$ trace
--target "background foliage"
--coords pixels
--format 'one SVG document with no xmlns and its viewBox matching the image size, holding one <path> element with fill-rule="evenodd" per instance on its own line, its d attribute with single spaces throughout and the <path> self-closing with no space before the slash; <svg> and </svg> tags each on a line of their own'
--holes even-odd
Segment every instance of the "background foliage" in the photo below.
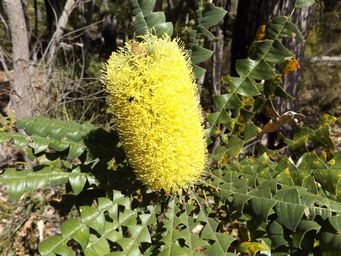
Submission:
<svg viewBox="0 0 341 256">
<path fill-rule="evenodd" d="M 293 98 L 282 89 L 282 78 L 296 69 L 295 55 L 283 46 L 282 39 L 293 36 L 299 41 L 302 36 L 289 17 L 273 17 L 257 35 L 249 51 L 249 57 L 238 61 L 236 65 L 238 76 L 223 76 L 225 94 L 212 96 L 213 107 L 206 110 L 207 137 L 210 150 L 210 167 L 199 182 L 190 189 L 169 197 L 149 190 L 137 181 L 126 160 L 117 136 L 111 129 L 103 129 L 86 122 L 63 121 L 42 117 L 22 119 L 16 122 L 16 129 L 22 129 L 26 133 L 17 133 L 11 124 L 0 133 L 0 141 L 4 144 L 10 142 L 25 155 L 24 161 L 4 170 L 0 177 L 0 183 L 6 185 L 7 192 L 11 199 L 19 199 L 24 193 L 54 185 L 66 184 L 66 193 L 73 196 L 61 202 L 61 208 L 71 211 L 71 217 L 62 224 L 59 234 L 49 237 L 39 244 L 39 254 L 44 255 L 72 255 L 81 253 L 88 255 L 233 255 L 312 255 L 337 255 L 341 248 L 340 190 L 341 154 L 335 152 L 329 128 L 337 119 L 331 115 L 325 114 L 314 128 L 301 127 L 301 114 L 292 111 L 279 116 L 271 103 L 275 97 Z M 190 49 L 195 73 L 199 78 L 206 70 L 198 65 L 211 57 L 212 51 L 205 48 L 205 40 L 216 40 L 209 28 L 221 21 L 226 12 L 212 3 L 198 6 L 192 22 L 186 24 L 185 31 L 177 31 L 177 27 L 168 22 L 164 12 L 152 12 L 155 1 L 148 0 L 132 2 L 132 14 L 136 15 L 134 31 L 138 34 L 150 31 L 157 34 L 168 33 L 179 33 Z M 296 8 L 305 8 L 315 1 L 296 1 Z M 260 115 L 267 115 L 272 120 L 264 124 L 259 122 Z M 273 139 L 277 146 L 261 143 L 264 138 Z M 293 136 L 287 133 L 288 127 L 295 131 Z M 125 12 L 122 6 L 116 9 Z"/>
</svg>

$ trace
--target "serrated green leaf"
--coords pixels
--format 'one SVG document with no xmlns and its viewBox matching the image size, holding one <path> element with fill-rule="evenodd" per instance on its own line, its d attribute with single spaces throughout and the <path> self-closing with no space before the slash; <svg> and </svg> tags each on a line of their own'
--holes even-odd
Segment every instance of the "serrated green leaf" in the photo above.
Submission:
<svg viewBox="0 0 341 256">
<path fill-rule="evenodd" d="M 259 61 L 257 61 L 249 59 L 241 59 L 236 61 L 236 70 L 239 75 L 243 78 L 249 78 L 261 80 L 269 80 L 273 79 L 276 75 L 276 74 L 271 66 L 263 60 Z"/>
<path fill-rule="evenodd" d="M 244 141 L 239 138 L 235 136 L 231 136 L 228 141 L 228 143 L 226 147 L 226 153 L 227 153 L 229 157 L 233 158 L 239 156 L 244 145 Z"/>
<path fill-rule="evenodd" d="M 175 200 L 170 200 L 170 202 L 168 204 L 168 211 L 166 212 L 167 220 L 164 224 L 166 231 L 162 234 L 162 238 L 161 241 L 165 243 L 165 247 L 161 250 L 161 252 L 168 247 L 169 249 L 174 240 L 173 239 L 174 224 L 174 220 L 176 212 L 175 205 Z"/>
<path fill-rule="evenodd" d="M 277 248 L 281 246 L 289 244 L 287 243 L 289 242 L 285 239 L 284 228 L 282 225 L 275 221 L 269 225 L 269 231 L 268 229 L 269 236 L 272 242 L 272 248 L 276 249 Z"/>
<path fill-rule="evenodd" d="M 208 10 L 203 13 L 200 21 L 200 25 L 204 26 L 204 27 L 208 28 L 217 24 L 221 21 L 222 21 L 227 12 L 223 9 L 219 7 L 216 7 L 214 4 L 210 3 L 208 5 Z"/>
<path fill-rule="evenodd" d="M 80 209 L 81 217 L 83 222 L 87 222 L 87 226 L 91 227 L 99 233 L 102 234 L 105 228 L 105 219 L 104 215 L 100 213 L 97 209 L 89 206 L 82 206 Z"/>
<path fill-rule="evenodd" d="M 121 231 L 119 230 L 118 229 L 119 225 L 117 221 L 115 220 L 112 222 L 106 221 L 105 226 L 105 231 L 103 234 L 104 237 L 109 240 L 113 242 L 116 242 L 123 238 L 123 235 Z"/>
<path fill-rule="evenodd" d="M 288 228 L 290 230 L 295 231 L 304 213 L 304 207 L 301 203 L 300 197 L 298 191 L 295 189 L 286 189 L 278 192 L 274 197 L 274 199 L 281 201 L 275 205 L 276 212 L 278 216 L 278 217 L 277 221 L 281 224 Z"/>
<path fill-rule="evenodd" d="M 99 238 L 92 234 L 90 234 L 90 242 L 88 246 L 84 251 L 84 255 L 87 256 L 92 256 L 105 255 L 110 253 L 110 247 L 108 241 L 103 237 L 101 237 Z"/>
<path fill-rule="evenodd" d="M 68 180 L 68 178 L 71 174 L 63 171 L 60 169 L 49 167 L 45 167 L 38 171 L 26 170 L 18 171 L 14 169 L 7 169 L 0 177 L 0 182 L 6 185 L 7 191 L 11 199 L 17 199 L 25 192 L 30 192 L 35 189 L 44 187 L 48 185 L 54 185 L 65 184 Z"/>
<path fill-rule="evenodd" d="M 198 25 L 197 30 L 199 34 L 204 36 L 209 40 L 211 41 L 215 39 L 216 37 L 206 28 L 204 26 Z"/>
<path fill-rule="evenodd" d="M 314 238 L 313 240 L 314 235 L 310 232 L 318 233 L 321 228 L 321 227 L 317 222 L 305 220 L 302 220 L 299 225 L 296 231 L 293 235 L 293 242 L 295 247 L 298 248 L 302 249 L 304 247 L 302 246 L 307 247 L 307 242 L 310 246 L 310 251 L 313 247 L 314 243 Z M 308 234 L 309 232 L 310 236 L 310 239 L 309 239 Z M 309 242 L 306 240 L 311 240 Z"/>
<path fill-rule="evenodd" d="M 82 191 L 87 180 L 87 178 L 85 174 L 81 175 L 70 175 L 69 177 L 69 181 L 73 191 L 76 194 L 74 195 L 78 195 Z M 72 171 L 72 173 L 79 174 L 81 174 L 80 169 L 78 166 L 77 168 Z"/>
<path fill-rule="evenodd" d="M 268 40 L 256 41 L 251 49 L 250 56 L 253 59 L 258 60 L 262 60 L 262 59 L 267 62 L 274 63 L 280 63 L 284 62 L 289 58 L 294 56 L 294 54 L 289 50 L 285 47 L 283 45 L 279 40 L 270 40 L 266 39 Z"/>
<path fill-rule="evenodd" d="M 200 67 L 194 64 L 192 64 L 193 73 L 194 73 L 196 79 L 200 78 L 201 77 L 205 74 L 206 70 L 206 69 Z"/>
<path fill-rule="evenodd" d="M 135 241 L 137 243 L 151 243 L 151 237 L 148 229 L 147 226 L 137 225 L 130 225 L 129 228 L 131 232 L 131 236 Z"/>
<path fill-rule="evenodd" d="M 123 226 L 127 226 L 136 225 L 136 214 L 133 210 L 127 209 L 125 209 L 124 212 L 119 215 L 119 223 Z"/>
<path fill-rule="evenodd" d="M 143 12 L 139 12 L 135 17 L 134 29 L 137 36 L 143 35 L 147 33 L 149 30 L 148 26 L 146 22 L 142 13 Z"/>
<path fill-rule="evenodd" d="M 79 243 L 83 250 L 85 249 L 89 242 L 89 238 L 90 232 L 88 227 L 83 225 L 79 219 L 73 219 L 75 218 L 71 219 L 70 219 L 63 223 L 61 227 L 61 231 L 63 235 L 63 237 L 70 237 L 74 239 Z M 78 229 L 74 227 L 79 227 Z"/>
<path fill-rule="evenodd" d="M 82 144 L 76 143 L 71 141 L 67 143 L 69 143 L 69 146 L 68 159 L 74 159 L 80 156 L 85 150 L 85 146 Z"/>
<path fill-rule="evenodd" d="M 134 239 L 126 237 L 122 237 L 118 242 L 123 249 L 124 253 L 124 255 L 130 255 L 134 256 L 137 255 L 141 255 L 140 251 L 137 244 L 135 243 Z"/>
<path fill-rule="evenodd" d="M 140 8 L 139 0 L 129 0 L 131 7 L 132 13 L 135 17 L 136 16 L 140 13 L 142 13 L 141 6 Z"/>
<path fill-rule="evenodd" d="M 42 256 L 46 256 L 55 255 L 55 252 L 50 248 L 57 248 L 59 244 L 60 244 L 64 241 L 63 240 L 62 236 L 58 235 L 54 236 L 53 236 L 41 242 L 38 247 L 39 252 Z"/>
<path fill-rule="evenodd" d="M 230 235 L 217 232 L 217 228 L 219 224 L 219 222 L 213 218 L 209 217 L 206 211 L 200 201 L 200 198 L 193 194 L 193 199 L 199 204 L 200 210 L 199 214 L 198 215 L 197 220 L 205 223 L 205 224 L 200 234 L 200 238 L 204 240 L 210 240 L 215 242 L 213 243 L 207 244 L 206 248 L 205 249 L 205 253 L 208 253 L 210 255 L 226 255 L 227 251 L 227 250 L 234 239 Z"/>
<path fill-rule="evenodd" d="M 7 142 L 11 140 L 14 133 L 0 133 L 0 143 L 4 143 Z"/>
<path fill-rule="evenodd" d="M 254 138 L 259 134 L 260 130 L 260 128 L 255 125 L 255 124 L 251 122 L 249 123 L 248 123 L 243 134 L 243 137 L 244 141 L 248 141 Z"/>
<path fill-rule="evenodd" d="M 257 198 L 252 197 L 251 199 L 252 209 L 255 214 L 255 215 L 263 220 L 267 220 L 267 219 L 270 214 L 272 209 L 275 205 L 276 201 L 272 199 L 272 196 L 269 188 L 267 188 L 262 190 L 254 192 L 254 195 L 257 195 Z"/>
<path fill-rule="evenodd" d="M 225 82 L 226 81 L 229 83 L 232 94 L 236 93 L 243 96 L 251 97 L 256 96 L 261 94 L 256 85 L 254 81 L 249 78 L 245 78 L 228 76 L 225 78 Z"/>
<path fill-rule="evenodd" d="M 17 148 L 22 149 L 27 146 L 30 141 L 31 141 L 30 138 L 24 135 L 18 134 L 13 134 L 12 138 L 14 143 Z"/>
<path fill-rule="evenodd" d="M 320 235 L 321 236 L 320 241 L 320 245 L 323 252 L 323 255 L 331 256 L 331 255 L 335 256 L 339 254 L 341 250 L 341 234 L 334 233 L 326 231 L 322 231 Z"/>
<path fill-rule="evenodd" d="M 226 252 L 229 247 L 231 244 L 235 239 L 228 234 L 224 233 L 218 233 L 216 234 L 218 241 L 211 246 L 212 245 L 209 245 L 207 246 L 205 251 L 207 254 L 208 255 L 214 256 L 223 255 L 227 255 Z M 220 250 L 223 249 L 224 253 Z"/>
<path fill-rule="evenodd" d="M 59 140 L 53 139 L 52 139 L 49 146 L 50 148 L 58 152 L 61 152 L 69 148 L 69 144 L 67 142 Z"/>
<path fill-rule="evenodd" d="M 221 111 L 225 109 L 239 109 L 241 106 L 241 102 L 237 95 L 233 94 L 225 94 L 221 95 L 213 96 L 213 98 L 214 104 L 218 111 Z"/>
<path fill-rule="evenodd" d="M 46 138 L 43 138 L 39 136 L 31 136 L 32 142 L 28 145 L 34 149 L 34 153 L 37 154 L 42 152 L 46 149 L 47 149 L 50 143 L 50 139 Z"/>
<path fill-rule="evenodd" d="M 165 15 L 164 12 L 154 12 L 149 14 L 144 17 L 147 24 L 149 28 L 151 28 L 160 23 L 165 23 L 166 21 Z"/>
<path fill-rule="evenodd" d="M 173 34 L 173 24 L 170 22 L 163 22 L 165 23 L 160 23 L 152 27 L 154 28 L 157 36 L 160 37 L 164 36 L 166 33 L 170 38 Z"/>
<path fill-rule="evenodd" d="M 140 7 L 142 11 L 145 16 L 153 11 L 153 9 L 155 5 L 156 0 L 142 0 L 144 1 L 140 1 Z"/>
<path fill-rule="evenodd" d="M 51 255 L 60 254 L 61 250 L 65 250 L 67 242 L 74 238 L 84 249 L 85 244 L 87 248 L 82 251 L 86 255 L 104 255 L 109 254 L 110 250 L 109 244 L 107 238 L 112 241 L 117 242 L 124 248 L 125 244 L 123 241 L 121 245 L 120 242 L 123 238 L 121 229 L 118 222 L 118 219 L 114 217 L 113 209 L 117 209 L 118 204 L 127 206 L 127 202 L 130 202 L 129 198 L 124 196 L 118 191 L 113 191 L 113 202 L 106 198 L 98 198 L 98 207 L 96 208 L 88 206 L 84 206 L 80 207 L 81 211 L 81 221 L 74 219 L 72 219 L 63 224 L 61 236 L 53 236 L 42 242 L 39 246 L 39 252 L 43 255 Z M 110 217 L 113 217 L 113 222 L 108 222 L 105 218 L 104 212 L 111 212 Z M 96 230 L 99 237 L 89 233 L 89 228 Z M 134 244 L 134 239 L 127 238 L 125 239 L 131 240 Z M 117 231 L 117 227 L 121 232 Z"/>
<path fill-rule="evenodd" d="M 275 17 L 267 24 L 266 29 L 266 37 L 271 39 L 276 40 L 286 37 L 292 37 L 296 38 L 299 42 L 303 41 L 303 38 L 301 33 L 295 24 L 294 24 L 290 21 L 288 17 L 284 16 L 278 16 L 280 17 Z"/>
<path fill-rule="evenodd" d="M 202 47 L 198 45 L 194 45 L 191 50 L 191 59 L 193 64 L 198 64 L 207 60 L 211 57 L 213 53 L 212 51 Z"/>
</svg>

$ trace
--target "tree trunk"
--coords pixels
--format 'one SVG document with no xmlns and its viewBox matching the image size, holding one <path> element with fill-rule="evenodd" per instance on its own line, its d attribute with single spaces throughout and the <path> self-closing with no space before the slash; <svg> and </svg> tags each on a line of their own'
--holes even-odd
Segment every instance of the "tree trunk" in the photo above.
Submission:
<svg viewBox="0 0 341 256">
<path fill-rule="evenodd" d="M 300 79 L 304 70 L 302 68 L 294 72 L 290 73 L 284 78 L 283 85 L 284 90 L 295 97 L 295 101 L 282 100 L 284 98 L 278 98 L 274 103 L 275 108 L 277 109 L 280 114 L 282 114 L 289 110 L 295 110 L 298 105 L 299 101 L 299 97 L 298 96 Z M 305 8 L 296 10 L 294 14 L 292 19 L 293 23 L 297 25 L 300 30 L 302 34 L 304 39 L 307 37 L 309 28 L 312 22 L 312 8 Z M 284 40 L 284 45 L 290 49 L 295 55 L 299 63 L 302 63 L 304 58 L 304 43 L 299 43 L 294 39 Z"/>
<path fill-rule="evenodd" d="M 7 13 L 12 43 L 14 77 L 13 77 L 11 99 L 9 106 L 10 111 L 14 112 L 17 119 L 28 116 L 32 116 L 35 110 L 36 103 L 34 91 L 31 85 L 30 76 L 29 42 L 28 37 L 25 20 L 25 17 L 22 4 L 20 0 L 3 0 L 4 8 Z"/>
<path fill-rule="evenodd" d="M 257 30 L 260 25 L 265 24 L 274 16 L 279 16 L 283 15 L 288 16 L 292 11 L 294 7 L 295 1 L 289 0 L 239 0 L 237 15 L 234 27 L 231 54 L 231 74 L 236 76 L 235 65 L 236 60 L 246 58 L 248 55 L 248 47 L 253 42 Z M 297 24 L 305 39 L 311 20 L 311 15 L 312 8 L 306 8 L 302 9 L 297 9 L 293 16 L 293 23 Z M 297 98 L 299 76 L 300 78 L 301 71 L 289 75 L 284 80 L 284 88 L 287 92 Z M 304 44 L 302 43 L 298 44 L 295 39 L 287 39 L 284 43 L 296 56 L 296 57 L 300 63 L 303 58 L 304 50 Z M 289 110 L 293 110 L 295 106 L 294 106 L 293 102 L 287 102 L 285 99 L 281 98 L 275 102 L 276 107 L 281 114 Z"/>
</svg>

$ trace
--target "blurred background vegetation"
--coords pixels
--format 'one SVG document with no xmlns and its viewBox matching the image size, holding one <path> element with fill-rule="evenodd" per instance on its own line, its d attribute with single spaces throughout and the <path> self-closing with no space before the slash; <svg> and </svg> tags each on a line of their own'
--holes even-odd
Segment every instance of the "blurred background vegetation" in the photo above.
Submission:
<svg viewBox="0 0 341 256">
<path fill-rule="evenodd" d="M 30 54 L 35 66 L 43 67 L 44 72 L 35 73 L 37 84 L 46 90 L 45 96 L 46 104 L 39 110 L 40 114 L 67 120 L 88 121 L 104 127 L 111 127 L 111 117 L 106 113 L 105 94 L 100 76 L 103 65 L 113 51 L 120 47 L 133 36 L 132 17 L 128 0 L 108 0 L 76 1 L 57 47 L 57 53 L 52 62 L 48 62 L 46 56 L 57 25 L 57 21 L 63 11 L 65 0 L 23 0 L 29 43 Z M 341 2 L 337 0 L 318 0 L 310 14 L 311 24 L 309 28 L 305 47 L 304 58 L 300 63 L 302 75 L 299 85 L 299 91 L 296 95 L 298 102 L 295 111 L 306 115 L 305 124 L 314 128 L 322 113 L 327 113 L 337 116 L 341 115 Z M 34 255 L 37 251 L 37 245 L 41 237 L 41 226 L 44 222 L 44 236 L 55 233 L 63 219 L 63 212 L 58 211 L 58 203 L 61 199 L 58 189 L 39 191 L 30 199 L 24 197 L 16 204 L 9 201 L 0 186 L 0 255 Z M 200 86 L 203 108 L 208 111 L 212 106 L 209 95 L 213 94 L 212 84 L 219 84 L 221 75 L 229 75 L 231 68 L 231 48 L 235 21 L 237 17 L 238 0 L 213 1 L 218 5 L 230 11 L 222 23 L 211 30 L 218 38 L 212 42 L 201 41 L 204 46 L 221 53 L 203 65 L 207 70 L 206 75 L 197 81 Z M 0 104 L 2 119 L 8 121 L 6 110 L 11 94 L 10 84 L 13 78 L 12 46 L 7 15 L 0 0 Z M 186 41 L 186 32 L 191 30 L 194 23 L 195 10 L 207 1 L 157 0 L 156 9 L 164 11 L 168 21 L 173 22 L 176 35 Z M 11 165 L 11 161 L 18 161 L 15 152 L 8 151 L 0 160 L 0 167 Z M 332 134 L 336 145 L 339 149 L 341 145 L 341 128 L 335 123 Z M 1 129 L 5 128 L 5 121 L 2 121 Z M 255 35 L 256 31 L 249 32 Z M 220 61 L 216 61 L 220 55 Z"/>
</svg>

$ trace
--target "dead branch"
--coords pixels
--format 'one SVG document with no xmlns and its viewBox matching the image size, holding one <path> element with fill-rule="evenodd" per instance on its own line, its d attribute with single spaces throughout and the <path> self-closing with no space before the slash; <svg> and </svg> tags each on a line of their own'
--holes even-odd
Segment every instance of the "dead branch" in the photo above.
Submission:
<svg viewBox="0 0 341 256">
<path fill-rule="evenodd" d="M 311 64 L 312 63 L 333 63 L 335 64 L 337 62 L 341 62 L 341 56 L 316 56 L 310 59 Z"/>
<path fill-rule="evenodd" d="M 64 30 L 68 22 L 68 19 L 70 15 L 78 2 L 75 0 L 67 0 L 66 5 L 65 3 L 64 9 L 61 16 L 58 21 L 56 27 L 56 29 L 50 41 L 48 48 L 47 48 L 45 54 L 48 50 L 48 54 L 47 65 L 48 65 L 47 72 L 48 77 L 51 73 L 53 64 L 56 54 L 56 50 L 58 46 L 63 35 Z"/>
</svg>

